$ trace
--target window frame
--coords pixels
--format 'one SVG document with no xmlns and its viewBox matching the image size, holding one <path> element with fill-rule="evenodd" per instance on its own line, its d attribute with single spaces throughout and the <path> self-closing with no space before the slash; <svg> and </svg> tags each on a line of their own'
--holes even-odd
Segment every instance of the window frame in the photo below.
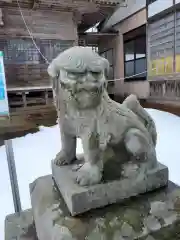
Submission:
<svg viewBox="0 0 180 240">
<path fill-rule="evenodd" d="M 145 33 L 141 34 L 140 34 L 137 36 L 123 41 L 124 51 L 124 80 L 125 82 L 136 81 L 145 81 L 147 78 L 147 74 L 146 72 L 146 76 L 140 77 L 142 76 L 135 76 L 131 78 L 130 77 L 126 75 L 126 63 L 129 62 L 133 62 L 134 64 L 133 71 L 133 75 L 136 75 L 136 64 L 137 60 L 144 59 L 145 59 L 146 65 L 146 70 L 144 71 L 147 71 L 147 52 L 146 48 L 147 50 L 146 35 Z M 145 57 L 136 58 L 136 54 L 138 54 L 137 49 L 137 45 L 136 43 L 138 39 L 141 39 L 139 38 L 144 38 L 145 40 Z M 134 59 L 130 60 L 126 60 L 126 57 L 125 44 L 132 41 L 135 43 L 133 44 L 134 50 Z M 127 33 L 126 34 L 127 36 Z"/>
</svg>

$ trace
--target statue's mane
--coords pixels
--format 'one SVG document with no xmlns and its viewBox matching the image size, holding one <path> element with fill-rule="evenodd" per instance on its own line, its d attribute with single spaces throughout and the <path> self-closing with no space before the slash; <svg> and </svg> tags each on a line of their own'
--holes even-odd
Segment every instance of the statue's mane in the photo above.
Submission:
<svg viewBox="0 0 180 240">
<path fill-rule="evenodd" d="M 97 53 L 94 51 L 89 47 L 83 47 L 77 46 L 68 49 L 58 55 L 52 62 L 49 66 L 48 68 L 48 72 L 51 77 L 57 76 L 56 75 L 60 69 L 63 69 L 67 71 L 76 72 L 83 72 L 86 70 L 91 70 L 95 72 L 109 70 L 109 64 L 108 60 L 102 57 Z"/>
</svg>

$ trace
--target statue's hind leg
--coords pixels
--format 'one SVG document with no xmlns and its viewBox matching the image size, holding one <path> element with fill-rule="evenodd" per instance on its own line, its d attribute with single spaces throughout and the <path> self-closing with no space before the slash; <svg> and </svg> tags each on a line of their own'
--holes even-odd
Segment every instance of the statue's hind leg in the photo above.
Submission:
<svg viewBox="0 0 180 240">
<path fill-rule="evenodd" d="M 129 129 L 125 136 L 124 141 L 126 149 L 128 152 L 132 157 L 140 162 L 145 162 L 147 163 L 147 167 L 150 168 L 150 169 L 155 167 L 157 163 L 156 154 L 154 145 L 151 140 L 151 139 L 146 136 L 145 135 L 145 134 L 138 129 L 134 128 L 130 128 L 132 129 Z"/>
<path fill-rule="evenodd" d="M 148 130 L 152 137 L 152 139 L 155 147 L 156 145 L 157 139 L 157 135 L 156 128 L 155 124 L 152 118 L 148 112 L 140 105 L 140 103 L 135 95 L 132 94 L 126 98 L 123 102 L 122 104 L 128 108 L 136 114 L 140 119 Z"/>
</svg>

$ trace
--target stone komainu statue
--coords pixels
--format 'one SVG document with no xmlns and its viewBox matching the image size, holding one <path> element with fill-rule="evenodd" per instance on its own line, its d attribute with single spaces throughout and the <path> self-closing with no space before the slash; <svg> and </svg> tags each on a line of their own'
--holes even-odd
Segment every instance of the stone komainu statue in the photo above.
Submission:
<svg viewBox="0 0 180 240">
<path fill-rule="evenodd" d="M 102 179 L 103 173 L 104 162 L 108 160 L 105 153 L 108 148 L 112 148 L 115 158 L 119 160 L 120 165 L 125 161 L 143 162 L 147 164 L 147 169 L 151 169 L 155 167 L 157 162 L 155 148 L 157 136 L 154 122 L 148 113 L 143 109 L 134 95 L 127 97 L 124 102 L 120 104 L 110 99 L 106 89 L 107 83 L 104 72 L 108 70 L 109 65 L 108 61 L 100 56 L 89 47 L 72 47 L 57 56 L 51 63 L 48 68 L 48 73 L 52 79 L 53 87 L 53 93 L 58 116 L 61 134 L 62 148 L 54 161 L 56 165 L 71 164 L 76 158 L 76 141 L 78 137 L 82 140 L 85 164 L 77 171 L 76 181 L 81 185 L 91 185 L 99 183 Z M 113 161 L 111 158 L 109 161 Z"/>
</svg>

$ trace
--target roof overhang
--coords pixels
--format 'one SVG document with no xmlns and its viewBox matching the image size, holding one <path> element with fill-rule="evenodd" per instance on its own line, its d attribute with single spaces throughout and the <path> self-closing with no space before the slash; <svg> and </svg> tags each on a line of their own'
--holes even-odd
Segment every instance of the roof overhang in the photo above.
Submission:
<svg viewBox="0 0 180 240">
<path fill-rule="evenodd" d="M 38 11 L 39 10 L 62 11 L 67 12 L 65 11 L 70 11 L 75 13 L 78 17 L 77 23 L 78 25 L 78 32 L 84 32 L 89 28 L 93 26 L 97 23 L 102 21 L 108 17 L 113 14 L 113 13 L 117 7 L 123 0 L 90 0 L 92 1 L 84 0 L 69 1 L 67 0 L 18 0 L 21 8 L 27 8 L 29 9 Z M 4 1 L 0 1 L 0 7 L 18 7 L 17 0 L 2 0 Z"/>
<path fill-rule="evenodd" d="M 109 7 L 98 6 L 98 7 L 95 11 L 87 13 L 81 15 L 81 21 L 78 26 L 78 32 L 84 32 L 89 29 L 89 28 L 102 21 L 112 14 L 114 12 L 115 8 L 116 7 Z"/>
<path fill-rule="evenodd" d="M 86 46 L 98 46 L 99 42 L 102 41 L 107 41 L 113 37 L 117 36 L 118 34 L 118 32 L 110 32 L 106 33 L 94 32 L 87 32 L 89 33 L 85 33 L 79 34 L 79 45 L 84 45 L 83 44 L 84 42 Z M 82 41 L 82 44 L 81 43 Z"/>
</svg>

